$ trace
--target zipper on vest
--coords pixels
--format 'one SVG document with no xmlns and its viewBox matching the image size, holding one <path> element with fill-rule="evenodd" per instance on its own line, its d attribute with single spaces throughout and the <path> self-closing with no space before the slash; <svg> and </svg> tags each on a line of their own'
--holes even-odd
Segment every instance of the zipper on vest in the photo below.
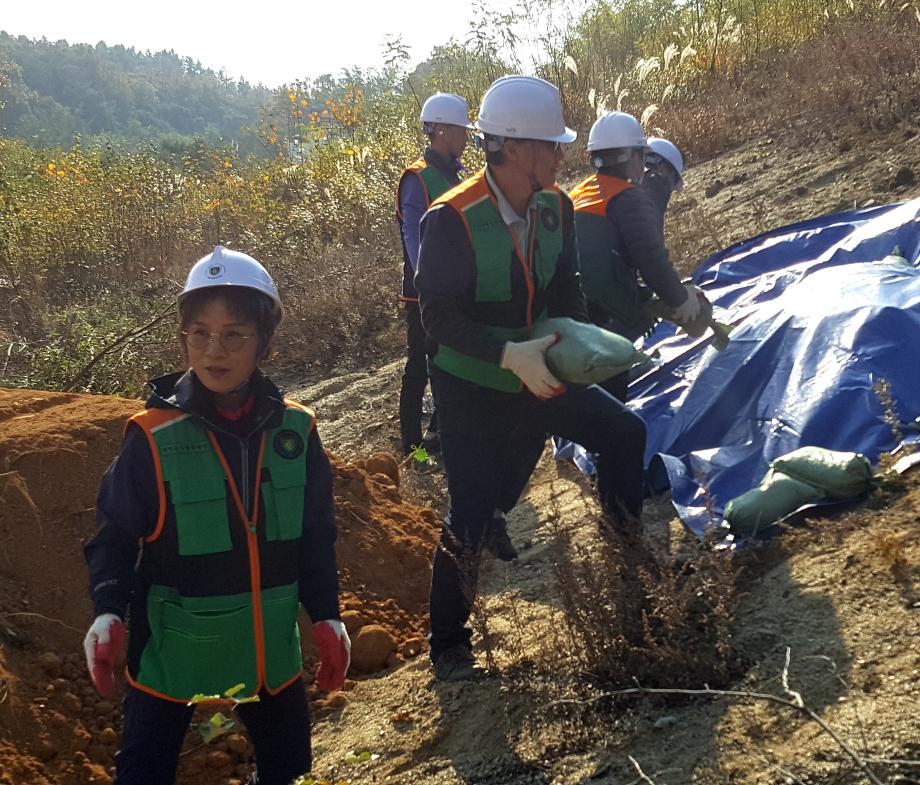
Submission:
<svg viewBox="0 0 920 785">
<path fill-rule="evenodd" d="M 248 448 L 246 439 L 240 439 L 241 453 L 241 480 L 242 488 L 241 499 L 243 507 L 247 514 L 247 526 L 251 533 L 255 533 L 256 529 L 252 522 L 253 514 L 254 511 L 250 511 L 248 468 Z"/>
<path fill-rule="evenodd" d="M 241 449 L 241 475 L 238 490 L 242 507 L 246 517 L 246 526 L 253 534 L 257 529 L 249 522 L 255 518 L 256 510 L 251 509 L 249 485 L 248 439 L 263 428 L 271 417 L 270 413 L 261 419 L 245 437 L 241 437 L 209 421 L 205 421 L 209 427 L 237 441 Z"/>
<path fill-rule="evenodd" d="M 253 631 L 258 681 L 253 694 L 266 684 L 266 676 L 264 626 L 261 592 L 261 567 L 257 533 L 257 524 L 259 509 L 259 485 L 255 486 L 252 515 L 247 508 L 249 501 L 248 488 L 240 489 L 233 476 L 228 463 L 213 432 L 209 431 L 208 435 L 213 445 L 227 477 L 239 516 L 244 526 L 249 565 L 253 618 Z M 243 438 L 228 434 L 240 442 L 243 459 L 241 470 L 241 480 L 248 481 L 248 449 L 246 445 L 248 436 Z M 264 432 L 260 435 L 258 463 L 260 468 L 266 436 Z M 267 421 L 266 417 L 249 436 L 258 431 Z"/>
<path fill-rule="evenodd" d="M 535 259 L 536 224 L 537 216 L 535 207 L 529 207 L 528 210 L 531 214 L 528 223 L 528 235 L 527 246 L 528 256 L 525 267 L 527 272 L 530 273 L 526 277 L 528 292 L 527 309 L 526 315 L 528 334 L 532 336 L 533 328 L 533 304 L 535 293 L 536 282 Z"/>
</svg>

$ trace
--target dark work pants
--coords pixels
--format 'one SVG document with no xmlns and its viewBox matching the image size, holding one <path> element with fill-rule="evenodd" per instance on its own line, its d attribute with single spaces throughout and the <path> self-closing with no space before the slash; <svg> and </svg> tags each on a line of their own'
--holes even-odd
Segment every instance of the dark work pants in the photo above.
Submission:
<svg viewBox="0 0 920 785">
<path fill-rule="evenodd" d="M 399 411 L 401 438 L 404 452 L 408 453 L 415 446 L 421 445 L 423 440 L 422 419 L 422 405 L 426 386 L 428 382 L 428 371 L 425 347 L 425 334 L 421 320 L 419 303 L 409 301 L 404 303 L 407 325 L 407 360 L 402 378 L 399 405 Z M 436 412 L 433 412 L 428 430 L 437 431 Z"/>
<path fill-rule="evenodd" d="M 175 783 L 178 758 L 193 711 L 192 707 L 158 698 L 130 686 L 124 700 L 124 724 L 121 747 L 116 756 L 115 785 L 171 785 Z M 273 697 L 262 691 L 260 701 L 238 705 L 235 710 L 242 721 L 254 746 L 258 777 L 251 782 L 261 785 L 289 785 L 292 780 L 310 771 L 312 765 L 308 700 L 302 680 L 298 680 Z"/>
<path fill-rule="evenodd" d="M 432 660 L 449 647 L 459 644 L 469 645 L 471 631 L 466 626 L 473 600 L 482 536 L 495 508 L 510 509 L 517 500 L 541 454 L 547 435 L 552 434 L 574 441 L 597 455 L 598 489 L 602 506 L 614 525 L 635 525 L 641 515 L 646 428 L 643 421 L 601 388 L 570 385 L 566 394 L 543 403 L 528 393 L 507 394 L 471 384 L 433 368 L 432 385 L 438 411 L 443 463 L 447 476 L 451 510 L 434 557 L 430 602 L 430 639 Z"/>
<path fill-rule="evenodd" d="M 609 393 L 620 402 L 625 404 L 628 396 L 629 371 L 625 371 L 600 383 L 599 386 Z"/>
</svg>

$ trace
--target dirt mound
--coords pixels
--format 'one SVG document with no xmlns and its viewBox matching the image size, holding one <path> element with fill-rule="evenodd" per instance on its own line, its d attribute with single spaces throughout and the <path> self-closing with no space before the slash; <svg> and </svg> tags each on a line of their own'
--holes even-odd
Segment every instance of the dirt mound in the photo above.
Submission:
<svg viewBox="0 0 920 785">
<path fill-rule="evenodd" d="M 108 397 L 0 389 L 0 761 L 0 783 L 73 785 L 92 782 L 108 782 L 119 733 L 120 712 L 114 703 L 99 699 L 86 677 L 80 643 L 92 613 L 81 546 L 94 531 L 94 502 L 99 479 L 118 448 L 126 419 L 141 407 L 137 401 Z M 377 454 L 354 465 L 332 458 L 338 516 L 337 554 L 340 567 L 344 616 L 358 647 L 358 659 L 367 670 L 393 666 L 425 649 L 424 630 L 431 554 L 440 524 L 434 511 L 402 502 L 399 489 L 399 467 L 391 456 Z M 244 738 L 232 738 L 196 751 L 197 734 L 189 734 L 179 781 L 202 785 L 244 776 L 250 752 Z M 315 696 L 318 713 L 343 704 L 345 696 Z M 312 641 L 306 640 L 305 656 L 312 659 Z"/>
</svg>

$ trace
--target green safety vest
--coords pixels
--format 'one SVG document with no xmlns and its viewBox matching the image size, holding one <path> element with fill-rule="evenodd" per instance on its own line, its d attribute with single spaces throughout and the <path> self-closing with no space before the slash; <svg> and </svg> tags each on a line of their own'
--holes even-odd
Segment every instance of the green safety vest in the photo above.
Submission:
<svg viewBox="0 0 920 785">
<path fill-rule="evenodd" d="M 554 276 L 563 246 L 562 211 L 562 197 L 556 189 L 543 190 L 536 194 L 536 217 L 531 227 L 531 246 L 522 253 L 512 232 L 503 220 L 497 203 L 488 186 L 484 169 L 464 183 L 456 187 L 435 202 L 450 205 L 463 219 L 473 251 L 476 274 L 475 304 L 490 306 L 488 312 L 494 314 L 494 304 L 505 303 L 520 310 L 512 314 L 513 326 L 491 324 L 484 310 L 473 317 L 492 335 L 503 341 L 524 341 L 531 336 L 534 322 L 544 315 L 532 313 L 535 293 L 546 289 Z M 435 366 L 462 379 L 490 388 L 506 392 L 519 392 L 523 386 L 520 380 L 514 373 L 493 363 L 463 354 L 441 343 L 432 360 Z M 513 303 L 512 269 L 517 265 L 521 267 L 526 287 L 526 306 L 522 309 Z"/>
<path fill-rule="evenodd" d="M 642 307 L 643 299 L 635 268 L 620 253 L 621 242 L 615 227 L 607 218 L 606 209 L 610 200 L 632 186 L 627 180 L 598 173 L 588 177 L 570 192 L 575 211 L 575 222 L 582 290 L 587 301 L 601 310 L 608 318 L 612 318 L 639 335 L 656 323 Z"/>
<path fill-rule="evenodd" d="M 402 229 L 404 221 L 400 203 L 400 189 L 405 178 L 410 175 L 417 175 L 421 180 L 425 193 L 426 207 L 456 184 L 456 180 L 451 181 L 434 166 L 429 164 L 423 156 L 409 166 L 402 174 L 397 191 L 396 217 L 401 229 L 400 234 L 403 247 L 403 275 L 401 300 L 414 302 L 419 299 L 413 281 L 415 272 L 411 264 L 408 251 L 405 245 Z"/>
<path fill-rule="evenodd" d="M 145 610 L 149 635 L 130 680 L 139 688 L 168 699 L 185 701 L 196 694 L 221 695 L 238 684 L 246 685 L 241 695 L 255 695 L 262 687 L 275 694 L 300 676 L 302 665 L 298 625 L 300 560 L 307 467 L 304 453 L 314 421 L 311 411 L 288 401 L 281 425 L 263 434 L 259 460 L 255 520 L 249 518 L 215 438 L 198 419 L 178 410 L 150 409 L 131 419 L 145 431 L 154 453 L 161 507 L 155 531 L 146 540 L 138 573 L 150 583 Z"/>
</svg>

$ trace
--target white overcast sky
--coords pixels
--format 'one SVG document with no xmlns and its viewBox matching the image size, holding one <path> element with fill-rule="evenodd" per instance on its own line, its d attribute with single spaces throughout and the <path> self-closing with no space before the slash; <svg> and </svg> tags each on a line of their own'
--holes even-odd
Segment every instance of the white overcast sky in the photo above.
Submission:
<svg viewBox="0 0 920 785">
<path fill-rule="evenodd" d="M 189 56 L 215 71 L 223 68 L 229 76 L 273 87 L 299 78 L 337 72 L 346 66 L 380 66 L 383 40 L 387 34 L 400 34 L 410 50 L 412 64 L 424 60 L 433 46 L 467 35 L 473 7 L 463 0 L 297 0 L 227 1 L 195 0 L 0 0 L 0 28 L 11 34 L 81 43 L 132 46 L 141 51 L 173 50 L 180 56 Z M 494 8 L 509 8 L 513 0 L 491 0 Z"/>
</svg>

